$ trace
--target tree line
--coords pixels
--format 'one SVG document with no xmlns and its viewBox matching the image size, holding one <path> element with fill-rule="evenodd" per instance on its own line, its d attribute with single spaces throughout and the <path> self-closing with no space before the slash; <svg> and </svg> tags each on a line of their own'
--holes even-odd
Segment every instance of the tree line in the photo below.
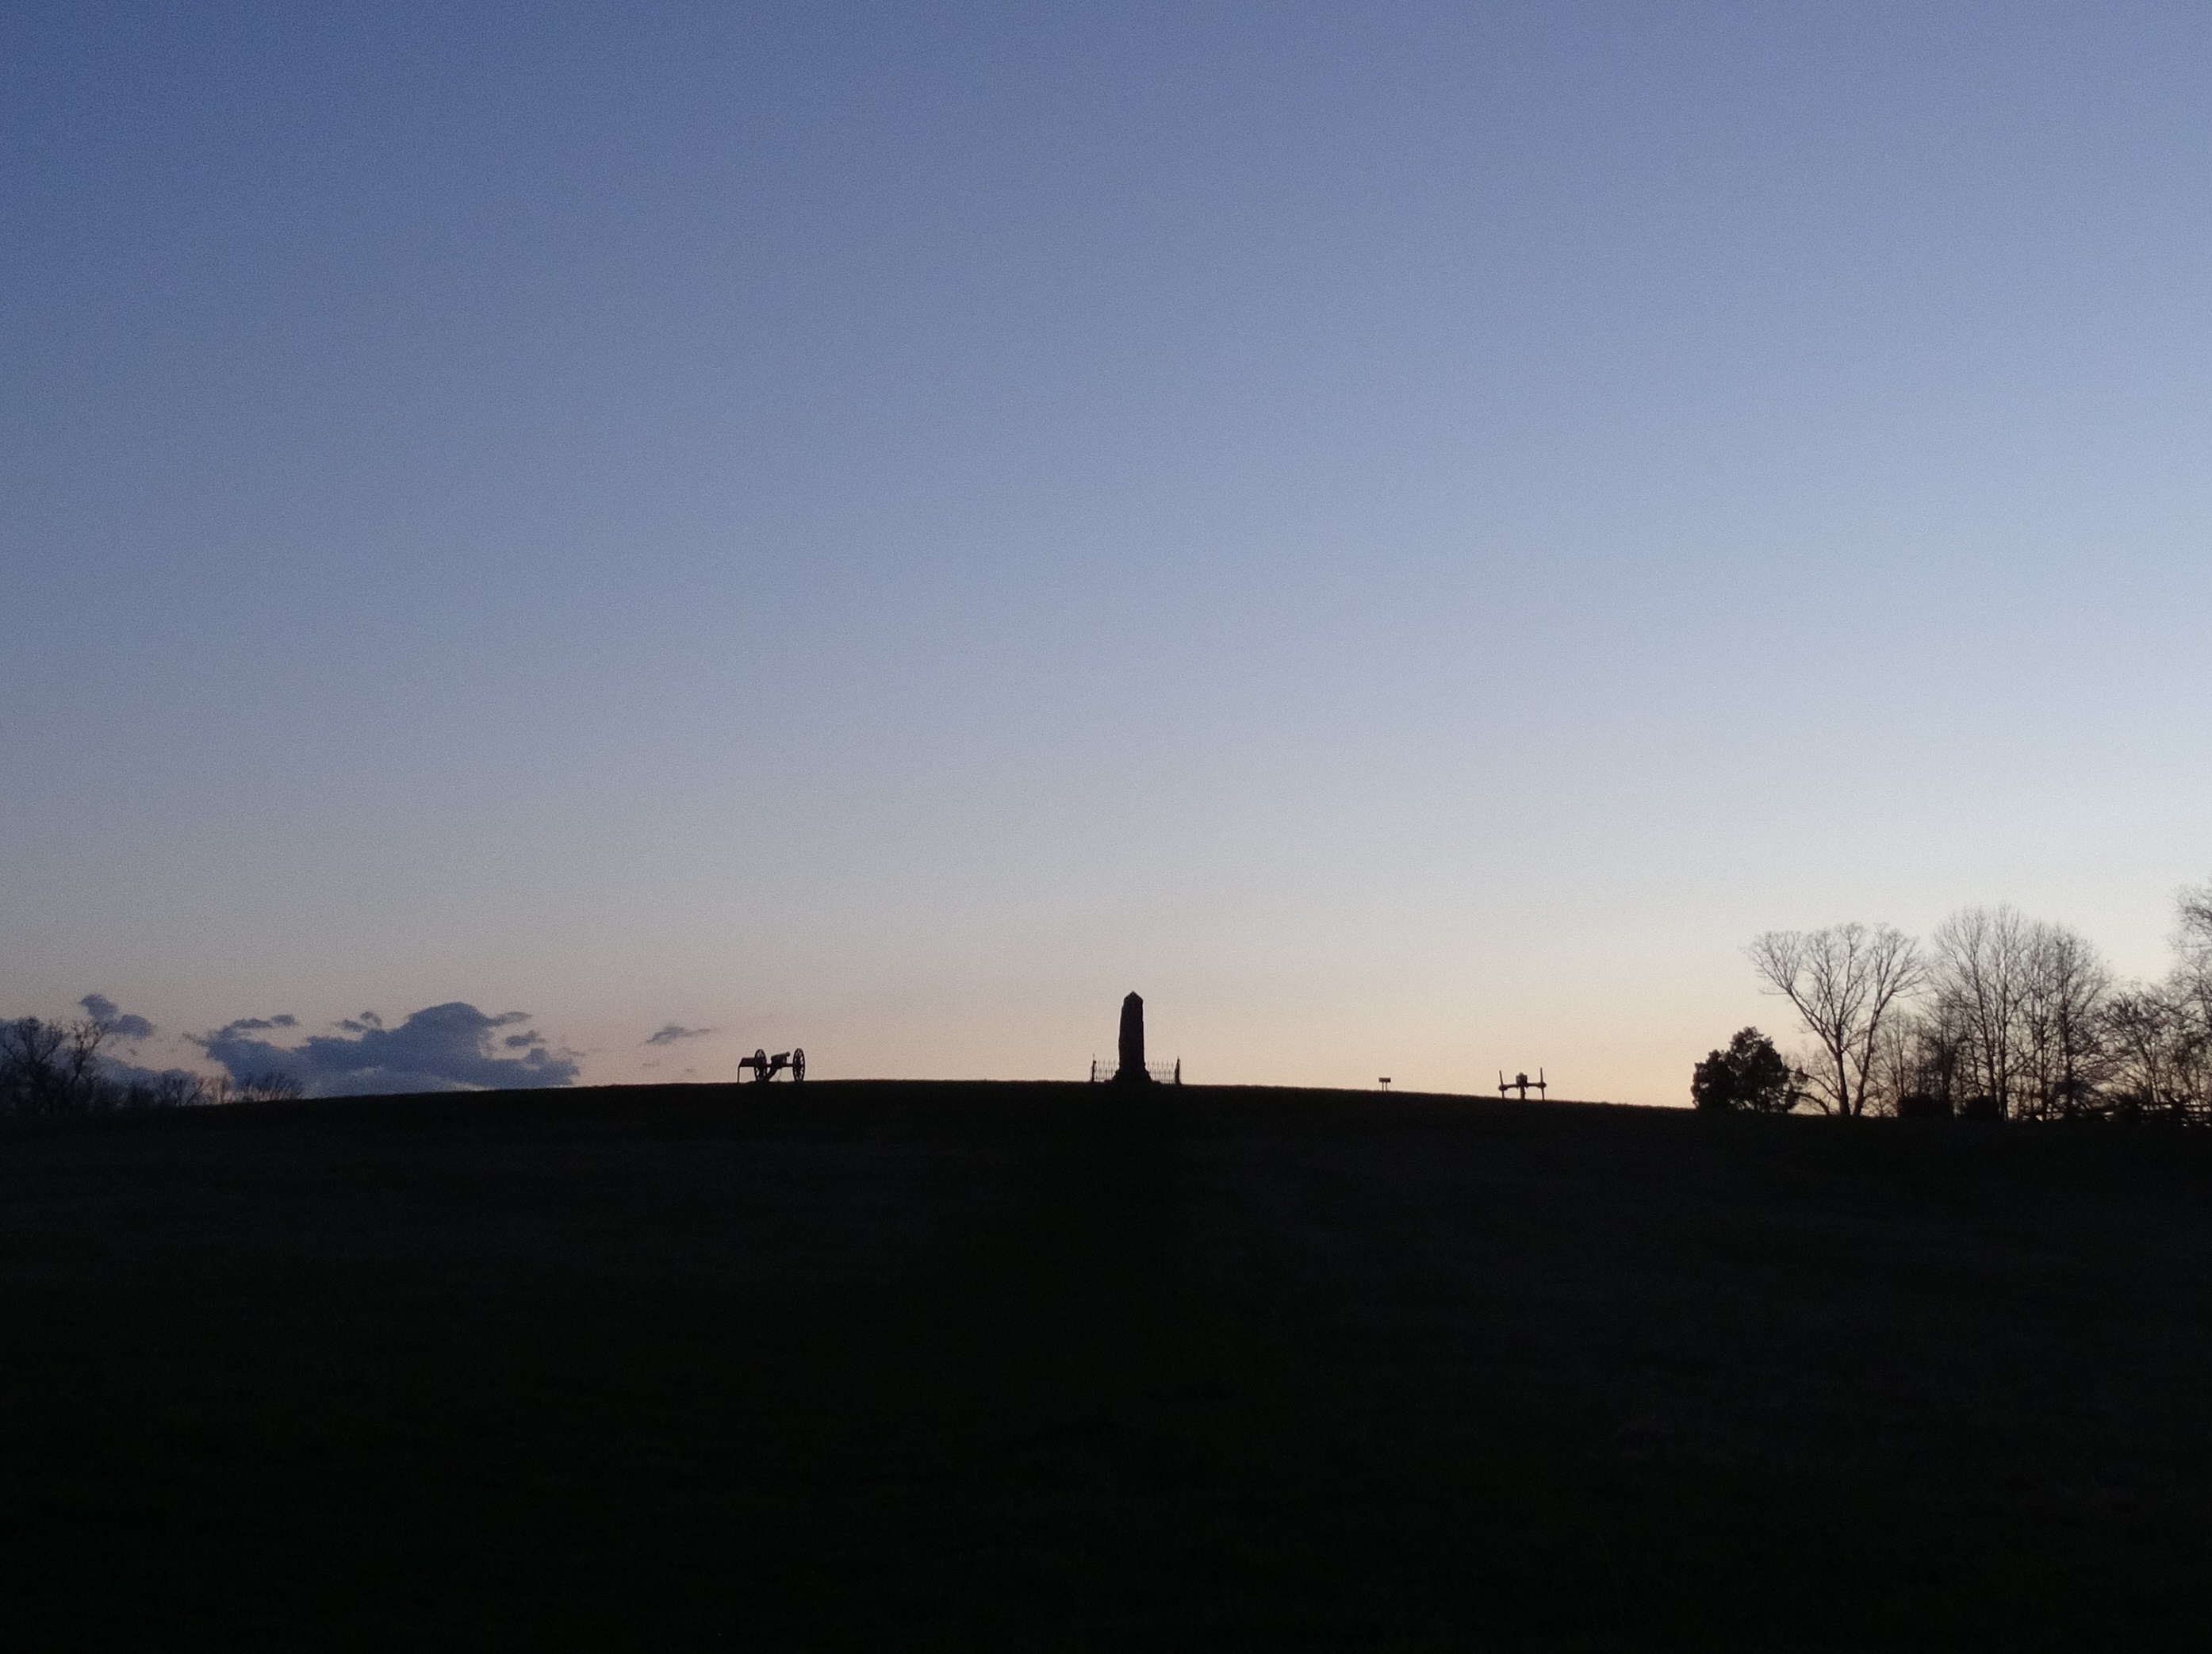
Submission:
<svg viewBox="0 0 2212 1654">
<path fill-rule="evenodd" d="M 118 1071 L 100 1055 L 115 1029 L 111 1022 L 89 1016 L 64 1023 L 27 1018 L 0 1021 L 0 1113 L 29 1115 L 77 1114 L 118 1109 L 161 1108 L 234 1102 L 292 1100 L 302 1095 L 298 1081 L 273 1073 L 234 1083 L 227 1077 L 210 1078 L 177 1068 L 156 1073 L 134 1069 Z"/>
<path fill-rule="evenodd" d="M 1756 1028 L 1744 1029 L 1693 1069 L 1692 1098 L 1699 1108 L 1784 1113 L 1803 1105 L 1842 1116 L 1886 1115 L 2014 1120 L 2150 1117 L 2212 1122 L 2212 883 L 2180 893 L 2173 968 L 2162 981 L 2120 981 L 2087 939 L 2066 926 L 2029 919 L 2009 906 L 1965 908 L 1944 921 L 1924 943 L 1884 924 L 1845 923 L 1816 930 L 1767 932 L 1745 950 L 1764 990 L 1784 998 L 1796 1012 L 1809 1045 L 1794 1065 Z"/>
</svg>

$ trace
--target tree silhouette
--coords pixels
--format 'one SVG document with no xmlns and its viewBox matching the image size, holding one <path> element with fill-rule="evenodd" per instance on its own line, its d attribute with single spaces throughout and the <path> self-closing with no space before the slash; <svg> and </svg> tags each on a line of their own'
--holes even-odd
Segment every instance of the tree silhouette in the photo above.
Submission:
<svg viewBox="0 0 2212 1654">
<path fill-rule="evenodd" d="M 1746 952 L 1768 990 L 1788 999 L 1821 1049 L 1810 1097 L 1823 1109 L 1847 1117 L 1865 1113 L 1875 1078 L 1884 1020 L 1898 1000 L 1911 996 L 1923 977 L 1915 941 L 1888 926 L 1850 922 L 1810 932 L 1770 932 L 1756 939 Z"/>
<path fill-rule="evenodd" d="M 1732 1037 L 1726 1049 L 1715 1050 L 1694 1067 L 1691 1090 L 1695 1105 L 1700 1110 L 1788 1113 L 1803 1096 L 1798 1080 L 1770 1038 L 1754 1027 L 1745 1027 Z"/>
<path fill-rule="evenodd" d="M 98 1051 L 108 1031 L 106 1024 L 90 1017 L 64 1025 L 27 1018 L 0 1023 L 0 1110 L 37 1114 L 70 1112 L 99 1106 L 106 1098 L 100 1073 Z"/>
</svg>

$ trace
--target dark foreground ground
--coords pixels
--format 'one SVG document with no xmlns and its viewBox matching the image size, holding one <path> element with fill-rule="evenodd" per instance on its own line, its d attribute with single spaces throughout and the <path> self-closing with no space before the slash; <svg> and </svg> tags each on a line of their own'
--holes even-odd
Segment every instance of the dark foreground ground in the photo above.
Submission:
<svg viewBox="0 0 2212 1654">
<path fill-rule="evenodd" d="M 1317 1092 L 814 1082 L 803 1086 L 603 1090 L 246 1108 L 0 1128 L 0 1630 L 7 1646 L 444 1647 L 1948 1647 L 2003 1650 L 2212 1646 L 2212 1140 L 2157 1132 L 1709 1119 L 1657 1112 Z"/>
</svg>

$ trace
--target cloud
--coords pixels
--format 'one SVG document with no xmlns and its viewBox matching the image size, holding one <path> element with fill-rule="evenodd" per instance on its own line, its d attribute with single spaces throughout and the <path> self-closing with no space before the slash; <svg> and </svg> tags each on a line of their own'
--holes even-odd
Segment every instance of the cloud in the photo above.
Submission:
<svg viewBox="0 0 2212 1654">
<path fill-rule="evenodd" d="M 94 1021 L 101 1025 L 113 1037 L 127 1040 L 138 1040 L 150 1037 L 155 1031 L 153 1024 L 143 1016 L 124 1012 L 116 1003 L 104 995 L 96 993 L 85 995 L 78 1003 Z"/>
<path fill-rule="evenodd" d="M 648 1046 L 669 1046 L 684 1040 L 708 1036 L 720 1031 L 710 1028 L 685 1028 L 672 1021 L 641 1043 Z"/>
<path fill-rule="evenodd" d="M 295 1047 L 283 1047 L 251 1035 L 271 1026 L 295 1026 L 295 1018 L 240 1019 L 195 1041 L 238 1082 L 272 1072 L 297 1080 L 310 1098 L 417 1092 L 562 1086 L 574 1083 L 579 1070 L 573 1054 L 550 1051 L 534 1031 L 505 1037 L 501 1043 L 523 1054 L 506 1057 L 495 1054 L 495 1031 L 528 1020 L 524 1012 L 488 1015 L 468 1003 L 455 1001 L 416 1011 L 392 1029 L 371 1012 L 337 1024 L 347 1034 L 312 1035 Z"/>
<path fill-rule="evenodd" d="M 225 1035 L 240 1031 L 264 1031 L 280 1028 L 292 1028 L 297 1026 L 297 1019 L 290 1014 L 280 1014 L 270 1019 L 248 1018 L 237 1019 L 227 1025 L 222 1031 Z"/>
</svg>

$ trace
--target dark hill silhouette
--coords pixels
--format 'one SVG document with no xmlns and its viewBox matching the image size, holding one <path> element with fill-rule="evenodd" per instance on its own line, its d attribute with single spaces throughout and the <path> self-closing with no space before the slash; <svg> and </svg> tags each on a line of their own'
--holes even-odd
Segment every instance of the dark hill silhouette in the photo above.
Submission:
<svg viewBox="0 0 2212 1654">
<path fill-rule="evenodd" d="M 13 1646 L 908 1646 L 2179 1647 L 2203 1640 L 2212 1479 L 2212 1140 L 2177 1130 L 2026 1131 L 1308 1091 L 810 1081 L 804 1085 L 591 1089 L 271 1104 L 0 1125 L 0 1457 Z"/>
</svg>

